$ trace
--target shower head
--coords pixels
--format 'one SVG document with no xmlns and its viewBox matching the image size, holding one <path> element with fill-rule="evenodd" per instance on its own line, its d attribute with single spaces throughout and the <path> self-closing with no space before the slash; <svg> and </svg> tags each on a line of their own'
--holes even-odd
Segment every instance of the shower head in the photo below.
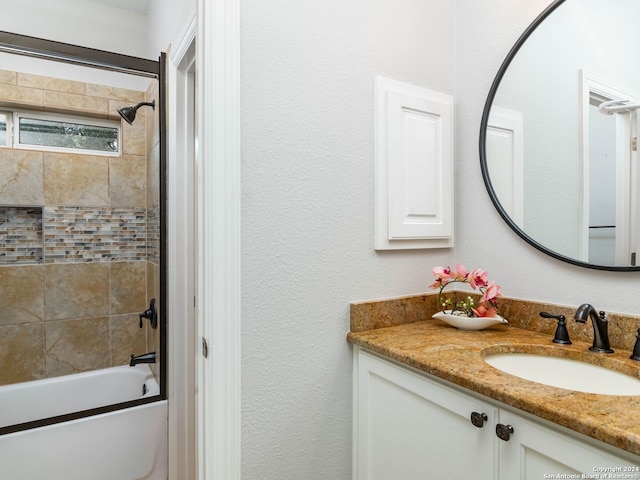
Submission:
<svg viewBox="0 0 640 480">
<path fill-rule="evenodd" d="M 155 109 L 155 99 L 151 102 L 141 102 L 134 106 L 124 107 L 117 110 L 121 116 L 127 123 L 132 124 L 135 119 L 137 110 L 143 106 L 151 106 L 154 111 Z"/>
</svg>

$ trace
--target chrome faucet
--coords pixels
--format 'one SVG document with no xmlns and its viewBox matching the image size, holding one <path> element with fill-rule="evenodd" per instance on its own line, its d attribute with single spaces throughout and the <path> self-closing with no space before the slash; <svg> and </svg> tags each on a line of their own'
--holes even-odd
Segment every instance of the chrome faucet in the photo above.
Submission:
<svg viewBox="0 0 640 480">
<path fill-rule="evenodd" d="M 615 351 L 610 348 L 608 333 L 608 325 L 609 323 L 603 310 L 597 313 L 594 307 L 589 304 L 583 304 L 576 309 L 575 320 L 580 323 L 586 323 L 587 317 L 590 317 L 592 321 L 594 333 L 594 339 L 592 347 L 588 349 L 592 351 L 603 353 L 612 353 Z"/>
</svg>

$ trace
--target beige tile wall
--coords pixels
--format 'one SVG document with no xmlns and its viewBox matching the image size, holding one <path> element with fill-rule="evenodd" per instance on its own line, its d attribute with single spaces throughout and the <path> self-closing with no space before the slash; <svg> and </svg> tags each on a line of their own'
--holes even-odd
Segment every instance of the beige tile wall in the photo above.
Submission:
<svg viewBox="0 0 640 480">
<path fill-rule="evenodd" d="M 119 261 L 115 262 L 47 263 L 43 265 L 16 265 L 0 267 L 0 385 L 50 377 L 128 363 L 130 354 L 139 355 L 158 348 L 158 331 L 149 329 L 147 320 L 140 329 L 138 313 L 147 309 L 151 298 L 159 298 L 159 267 L 147 261 Z M 123 157 L 113 157 L 31 151 L 0 148 L 0 205 L 20 205 L 107 207 L 147 207 L 157 202 L 157 176 L 150 178 L 148 174 L 157 175 L 157 113 L 143 107 L 139 112 L 134 125 L 122 124 Z M 143 92 L 0 70 L 0 108 L 13 108 L 83 114 L 97 117 L 119 119 L 118 108 L 157 97 L 157 82 L 152 81 L 149 91 Z"/>
<path fill-rule="evenodd" d="M 146 121 L 145 120 L 146 130 L 145 134 L 146 142 L 146 209 L 155 215 L 159 214 L 160 195 L 158 178 L 160 173 L 159 108 L 154 110 L 145 109 Z M 157 222 L 148 222 L 148 228 L 154 230 L 146 235 L 153 245 L 146 263 L 147 287 L 146 295 L 148 303 L 153 298 L 160 299 L 160 273 L 157 242 L 159 235 Z M 157 378 L 159 372 L 160 342 L 160 329 L 152 329 L 147 326 L 147 351 L 155 351 L 159 362 L 151 367 Z M 145 94 L 145 101 L 151 102 L 154 98 L 158 103 L 158 82 L 152 82 Z M 162 314 L 159 301 L 157 302 L 158 316 Z"/>
</svg>

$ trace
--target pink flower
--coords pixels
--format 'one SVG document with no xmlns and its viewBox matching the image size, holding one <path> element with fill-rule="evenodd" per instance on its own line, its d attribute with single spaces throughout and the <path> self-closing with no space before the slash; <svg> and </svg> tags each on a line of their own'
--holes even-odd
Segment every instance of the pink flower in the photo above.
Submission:
<svg viewBox="0 0 640 480">
<path fill-rule="evenodd" d="M 475 289 L 488 286 L 488 274 L 485 270 L 478 268 L 469 273 L 468 281 L 472 288 Z"/>
<path fill-rule="evenodd" d="M 462 264 L 458 264 L 457 266 L 456 264 L 456 280 L 461 281 L 462 281 L 466 280 L 469 274 L 468 272 Z"/>
<path fill-rule="evenodd" d="M 444 267 L 440 266 L 433 268 L 432 272 L 436 279 L 429 287 L 434 289 L 438 289 L 437 304 L 444 309 L 448 307 L 454 312 L 462 312 L 470 317 L 474 316 L 479 317 L 493 317 L 497 315 L 497 298 L 502 297 L 499 286 L 493 282 L 488 280 L 488 274 L 484 269 L 478 268 L 470 272 L 461 264 L 457 264 L 454 271 L 449 267 Z M 482 295 L 476 307 L 473 298 L 469 295 L 465 299 L 459 300 L 454 304 L 450 298 L 443 302 L 443 290 L 452 283 L 468 283 L 475 290 L 479 290 Z"/>
<path fill-rule="evenodd" d="M 439 279 L 445 279 L 450 277 L 451 275 L 451 268 L 449 267 L 444 267 L 438 266 L 433 268 L 432 272 L 434 276 L 435 276 Z"/>
<path fill-rule="evenodd" d="M 500 286 L 496 285 L 495 286 L 495 282 L 491 281 L 486 287 L 480 300 L 480 303 L 490 302 L 495 299 L 502 296 L 502 294 L 500 291 Z"/>
<path fill-rule="evenodd" d="M 430 285 L 429 288 L 440 288 L 446 285 L 450 281 L 455 277 L 452 276 L 451 267 L 443 267 L 439 266 L 434 268 L 433 268 L 432 272 L 436 279 L 433 284 Z"/>
<path fill-rule="evenodd" d="M 495 317 L 497 314 L 496 308 L 492 307 L 488 308 L 482 305 L 481 305 L 476 308 L 471 309 L 476 315 L 478 317 Z"/>
</svg>

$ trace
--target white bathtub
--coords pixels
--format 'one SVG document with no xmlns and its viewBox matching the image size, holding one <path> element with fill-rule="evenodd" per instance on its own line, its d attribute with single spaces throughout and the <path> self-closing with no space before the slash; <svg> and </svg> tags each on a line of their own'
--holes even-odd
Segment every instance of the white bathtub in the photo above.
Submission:
<svg viewBox="0 0 640 480">
<path fill-rule="evenodd" d="M 167 405 L 165 400 L 143 405 L 4 435 L 0 436 L 0 479 L 15 480 L 167 480 Z M 0 427 L 104 406 L 141 398 L 148 397 L 159 394 L 158 385 L 147 365 L 138 365 L 134 367 L 124 366 L 0 387 Z"/>
</svg>

